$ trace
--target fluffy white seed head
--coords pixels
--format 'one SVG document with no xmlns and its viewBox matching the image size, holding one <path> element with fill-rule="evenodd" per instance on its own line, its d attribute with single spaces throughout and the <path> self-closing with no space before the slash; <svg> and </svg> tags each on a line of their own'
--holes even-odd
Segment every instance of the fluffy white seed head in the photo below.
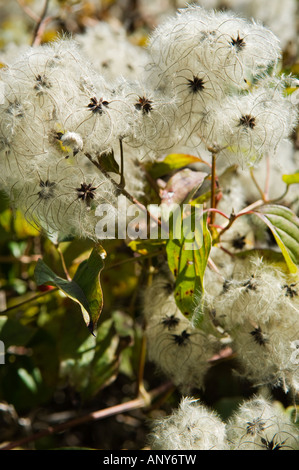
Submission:
<svg viewBox="0 0 299 470">
<path fill-rule="evenodd" d="M 231 450 L 298 450 L 299 440 L 299 436 L 298 429 L 287 414 L 276 404 L 261 396 L 256 396 L 251 399 L 244 401 L 231 419 L 227 425 L 227 436 Z"/>
<path fill-rule="evenodd" d="M 294 393 L 298 392 L 299 375 L 298 344 L 299 329 L 297 328 L 298 320 L 297 323 L 288 324 L 275 322 L 274 321 L 257 324 L 253 324 L 249 322 L 232 330 L 231 335 L 239 366 L 239 374 L 244 377 L 256 386 L 269 385 L 272 387 L 281 387 L 285 393 L 289 392 Z"/>
<path fill-rule="evenodd" d="M 104 151 L 109 150 L 115 146 L 119 147 L 119 138 L 127 131 L 128 123 L 123 117 L 124 109 L 128 107 L 110 88 L 102 77 L 95 74 L 86 60 L 81 56 L 75 43 L 69 40 L 60 40 L 53 44 L 29 49 L 8 67 L 0 72 L 4 88 L 4 101 L 0 106 L 1 121 L 0 132 L 0 160 L 2 187 L 11 197 L 15 205 L 22 210 L 27 220 L 34 225 L 52 234 L 56 233 L 95 238 L 95 227 L 97 220 L 95 213 L 96 205 L 109 202 L 112 214 L 116 209 L 116 199 L 113 186 L 104 176 L 95 171 L 85 154 L 92 154 L 95 158 Z"/>
<path fill-rule="evenodd" d="M 190 321 L 186 319 L 177 306 L 175 302 L 173 290 L 173 282 L 168 274 L 157 276 L 153 283 L 145 292 L 143 309 L 146 320 L 146 335 L 148 343 L 148 354 L 149 360 L 153 361 L 161 372 L 170 378 L 173 382 L 183 393 L 187 393 L 196 388 L 202 388 L 204 385 L 204 378 L 211 365 L 210 361 L 214 355 L 220 348 L 218 341 L 214 335 L 195 328 Z"/>
<path fill-rule="evenodd" d="M 185 396 L 181 401 L 179 406 L 170 416 L 157 420 L 152 423 L 152 431 L 149 437 L 149 442 L 152 450 L 227 450 L 226 434 L 225 425 L 218 416 L 196 400 Z"/>
<path fill-rule="evenodd" d="M 214 134 L 210 136 L 223 150 L 224 154 L 231 160 L 231 156 L 241 163 L 244 162 L 251 165 L 257 162 L 264 156 L 276 154 L 279 144 L 288 138 L 296 123 L 297 118 L 295 108 L 283 95 L 278 88 L 274 89 L 269 87 L 259 87 L 250 93 L 245 95 L 228 97 L 221 105 L 218 110 L 218 114 L 215 120 L 216 124 Z"/>
<path fill-rule="evenodd" d="M 157 77 L 156 86 L 168 87 L 175 75 L 181 70 L 190 67 L 193 73 L 200 72 L 203 67 L 216 74 L 219 80 L 225 88 L 235 87 L 239 88 L 244 86 L 244 80 L 264 71 L 276 62 L 280 54 L 279 41 L 270 31 L 255 23 L 238 18 L 231 13 L 207 11 L 197 6 L 189 6 L 159 26 L 152 36 L 149 48 L 152 60 L 151 75 Z M 221 77 L 217 71 L 222 70 Z"/>
<path fill-rule="evenodd" d="M 83 55 L 86 56 L 93 65 L 94 69 L 108 80 L 113 81 L 117 80 L 121 76 L 130 80 L 134 80 L 142 74 L 144 66 L 147 62 L 148 58 L 147 50 L 131 43 L 127 37 L 125 30 L 118 23 L 116 27 L 108 23 L 102 21 L 93 26 L 87 27 L 83 34 L 77 34 L 75 38 Z"/>
<path fill-rule="evenodd" d="M 283 320 L 293 321 L 297 316 L 299 298 L 297 290 L 297 286 L 298 280 L 296 275 L 287 274 L 283 265 L 276 264 L 265 261 L 257 257 L 249 257 L 246 259 L 236 259 L 235 262 L 222 273 L 223 279 L 222 289 L 220 293 L 215 293 L 214 302 L 218 317 L 221 318 L 225 325 L 232 327 L 244 323 L 249 320 L 256 323 L 268 321 L 275 319 L 279 321 Z M 212 293 L 212 285 L 206 284 L 207 293 Z"/>
<path fill-rule="evenodd" d="M 247 17 L 248 19 L 253 18 L 271 29 L 280 40 L 282 49 L 285 50 L 290 44 L 294 44 L 296 41 L 297 32 L 296 27 L 296 21 L 297 7 L 296 0 L 285 0 L 283 3 L 279 0 L 201 0 L 198 2 L 202 7 L 210 9 L 221 8 L 226 8 L 233 11 L 238 15 Z M 179 1 L 179 6 L 184 6 L 185 2 L 183 1 Z"/>
<path fill-rule="evenodd" d="M 298 282 L 298 277 L 287 273 L 281 265 L 265 262 L 257 258 L 241 259 L 237 260 L 230 266 L 226 266 L 217 273 L 207 270 L 205 277 L 205 294 L 208 308 L 213 309 L 216 320 L 221 324 L 230 336 L 233 342 L 233 347 L 240 365 L 240 374 L 245 377 L 256 385 L 268 384 L 275 387 L 280 386 L 286 391 L 291 390 L 298 390 L 299 371 L 296 345 L 299 337 L 298 318 L 299 309 Z"/>
<path fill-rule="evenodd" d="M 23 212 L 26 220 L 35 227 L 43 230 L 49 234 L 59 236 L 88 237 L 92 239 L 96 239 L 95 227 L 98 220 L 95 213 L 96 207 L 100 204 L 110 204 L 111 217 L 115 216 L 116 198 L 113 186 L 104 176 L 92 174 L 86 167 L 84 174 L 81 167 L 75 164 L 71 164 L 69 160 L 64 160 L 55 167 L 36 168 L 27 180 L 19 180 L 11 187 L 10 196 L 14 206 Z"/>
<path fill-rule="evenodd" d="M 129 123 L 129 128 L 124 134 L 124 142 L 129 146 L 133 148 L 138 149 L 140 156 L 143 160 L 152 157 L 156 157 L 168 151 L 180 140 L 180 135 L 176 113 L 177 106 L 175 100 L 164 94 L 144 84 L 140 81 L 129 82 L 124 80 L 119 80 L 116 84 L 117 93 L 126 104 L 126 108 L 124 117 L 125 121 Z"/>
</svg>

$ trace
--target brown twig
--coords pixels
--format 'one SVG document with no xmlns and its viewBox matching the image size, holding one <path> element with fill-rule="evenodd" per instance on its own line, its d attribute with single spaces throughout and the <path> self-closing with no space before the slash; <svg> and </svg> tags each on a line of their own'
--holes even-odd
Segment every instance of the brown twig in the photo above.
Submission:
<svg viewBox="0 0 299 470">
<path fill-rule="evenodd" d="M 261 197 L 264 202 L 266 201 L 266 198 L 264 193 L 262 189 L 258 183 L 256 179 L 254 174 L 253 169 L 250 169 L 250 174 L 253 181 Z"/>
<path fill-rule="evenodd" d="M 144 371 L 146 359 L 146 337 L 144 334 L 142 337 L 139 359 L 138 370 L 136 388 L 136 393 L 139 394 L 143 394 L 144 390 L 143 379 L 144 375 Z"/>
<path fill-rule="evenodd" d="M 29 6 L 25 4 L 23 0 L 17 0 L 17 1 L 19 5 L 22 9 L 31 19 L 37 23 L 38 21 L 39 23 L 40 18 L 35 12 L 28 7 Z"/>
<path fill-rule="evenodd" d="M 13 263 L 17 262 L 23 264 L 30 264 L 30 263 L 38 261 L 41 257 L 40 253 L 35 255 L 22 255 L 18 257 L 12 256 L 14 255 L 8 256 L 0 256 L 0 263 Z"/>
<path fill-rule="evenodd" d="M 243 215 L 243 214 L 247 214 L 249 210 L 250 211 L 253 210 L 264 205 L 265 204 L 263 200 L 259 200 L 257 201 L 256 201 L 240 211 L 237 215 L 237 217 L 239 217 Z"/>
<path fill-rule="evenodd" d="M 61 249 L 59 245 L 56 245 L 56 248 L 59 254 L 61 261 L 62 266 L 67 280 L 70 281 L 72 280 L 71 277 L 68 272 L 65 261 L 62 250 Z"/>
<path fill-rule="evenodd" d="M 221 236 L 230 228 L 236 219 L 237 217 L 234 212 L 232 212 L 229 218 L 229 221 L 227 225 L 222 229 L 218 235 L 218 240 L 220 240 Z"/>
<path fill-rule="evenodd" d="M 212 164 L 211 183 L 211 208 L 216 208 L 216 154 L 214 151 L 212 154 Z M 215 212 L 211 212 L 210 221 L 211 224 L 214 224 L 215 216 Z"/>
<path fill-rule="evenodd" d="M 124 157 L 123 146 L 122 139 L 119 139 L 120 147 L 120 175 L 121 173 L 120 181 L 119 185 L 123 188 L 125 187 L 124 168 Z"/>
<path fill-rule="evenodd" d="M 140 262 L 148 258 L 152 258 L 153 257 L 158 256 L 164 253 L 164 251 L 165 250 L 161 249 L 147 254 L 137 256 L 135 257 L 127 258 L 110 265 L 108 265 L 105 267 L 105 271 L 116 268 L 124 264 L 126 264 L 132 262 Z"/>
<path fill-rule="evenodd" d="M 28 303 L 38 299 L 46 295 L 51 294 L 56 291 L 58 291 L 58 288 L 54 287 L 52 288 L 39 294 L 35 295 L 34 296 L 15 305 L 9 307 L 3 311 L 1 311 L 2 316 L 4 314 L 5 314 L 10 311 L 18 308 Z"/>
<path fill-rule="evenodd" d="M 38 20 L 34 30 L 32 42 L 31 46 L 36 46 L 40 45 L 42 36 L 43 33 L 46 25 L 51 19 L 50 17 L 46 17 L 49 4 L 49 0 L 45 0 L 44 6 L 40 16 Z"/>
<path fill-rule="evenodd" d="M 265 197 L 265 199 L 268 199 L 269 192 L 270 180 L 270 170 L 271 172 L 270 159 L 269 154 L 267 154 L 266 159 L 266 172 L 265 187 L 264 191 Z"/>
<path fill-rule="evenodd" d="M 37 441 L 38 439 L 64 431 L 74 427 L 80 425 L 100 420 L 118 414 L 142 408 L 146 408 L 150 406 L 153 401 L 158 397 L 174 386 L 170 383 L 167 383 L 133 400 L 104 409 L 98 410 L 57 425 L 53 427 L 49 427 L 34 434 L 4 445 L 0 450 L 10 450 L 17 447 L 21 447 L 31 442 Z"/>
</svg>

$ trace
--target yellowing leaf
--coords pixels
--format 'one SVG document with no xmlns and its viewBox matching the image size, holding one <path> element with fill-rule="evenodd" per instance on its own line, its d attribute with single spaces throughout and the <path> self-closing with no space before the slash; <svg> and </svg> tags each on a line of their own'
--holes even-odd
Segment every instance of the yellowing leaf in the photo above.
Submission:
<svg viewBox="0 0 299 470">
<path fill-rule="evenodd" d="M 187 154 L 170 154 L 165 157 L 163 161 L 155 163 L 150 170 L 149 170 L 153 178 L 158 178 L 167 174 L 175 170 L 183 168 L 188 165 L 196 163 L 203 162 L 203 160 L 196 156 Z"/>
<path fill-rule="evenodd" d="M 295 184 L 299 184 L 299 171 L 296 172 L 292 174 L 286 174 L 282 176 L 282 180 L 288 185 Z"/>
</svg>

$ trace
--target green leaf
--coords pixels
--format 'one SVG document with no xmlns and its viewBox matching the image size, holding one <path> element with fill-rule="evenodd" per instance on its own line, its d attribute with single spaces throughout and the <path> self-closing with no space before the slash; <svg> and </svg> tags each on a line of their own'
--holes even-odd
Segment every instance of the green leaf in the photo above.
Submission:
<svg viewBox="0 0 299 470">
<path fill-rule="evenodd" d="M 289 270 L 292 273 L 297 273 L 298 269 L 297 265 L 299 264 L 299 220 L 295 213 L 286 207 L 278 205 L 266 205 L 254 213 L 264 221 L 271 231 L 283 255 Z"/>
<path fill-rule="evenodd" d="M 121 355 L 131 343 L 134 335 L 133 323 L 132 318 L 122 312 L 110 312 L 109 318 L 101 322 L 98 328 L 96 338 L 90 335 L 86 337 L 75 351 L 69 350 L 63 359 L 60 370 L 61 377 L 79 392 L 82 400 L 84 401 L 89 399 L 97 393 L 104 387 L 113 382 L 117 377 L 122 360 Z"/>
<path fill-rule="evenodd" d="M 22 368 L 19 368 L 17 372 L 19 377 L 31 393 L 36 394 L 38 393 L 38 386 L 42 381 L 41 375 L 38 369 L 36 367 L 31 373 L 31 375 L 26 369 Z"/>
<path fill-rule="evenodd" d="M 153 178 L 158 178 L 167 174 L 168 174 L 174 170 L 180 169 L 191 164 L 203 162 L 200 158 L 193 155 L 183 154 L 168 154 L 162 162 L 157 162 L 151 167 L 149 171 Z"/>
<path fill-rule="evenodd" d="M 96 393 L 105 385 L 115 380 L 117 376 L 119 365 L 119 358 L 117 353 L 117 349 L 119 345 L 119 339 L 116 333 L 112 317 L 101 324 L 97 334 L 96 343 L 92 359 L 89 364 L 89 372 L 88 383 L 82 392 L 83 399 L 93 396 Z"/>
<path fill-rule="evenodd" d="M 286 174 L 282 176 L 282 180 L 288 185 L 295 184 L 299 184 L 299 169 L 298 171 L 292 174 Z"/>
<path fill-rule="evenodd" d="M 104 267 L 104 260 L 106 256 L 105 250 L 98 244 L 92 251 L 89 258 L 81 263 L 78 268 L 73 279 L 81 288 L 85 295 L 88 301 L 90 312 L 89 314 L 90 318 L 86 319 L 89 329 L 93 330 L 96 326 L 103 306 L 103 294 L 99 278 L 100 274 Z"/>
<path fill-rule="evenodd" d="M 166 246 L 169 267 L 174 275 L 175 279 L 175 289 L 174 294 L 177 305 L 183 314 L 189 319 L 194 321 L 197 326 L 200 324 L 202 317 L 200 308 L 195 310 L 198 312 L 194 318 L 195 305 L 200 303 L 204 291 L 203 282 L 204 275 L 212 243 L 210 233 L 207 224 L 207 214 L 203 216 L 201 224 L 194 220 L 194 213 L 192 210 L 191 217 L 194 228 L 194 237 L 192 241 L 184 236 L 183 229 L 181 239 L 174 239 L 172 232 Z"/>
<path fill-rule="evenodd" d="M 34 272 L 36 281 L 38 286 L 44 285 L 49 285 L 54 286 L 58 288 L 68 297 L 79 304 L 81 308 L 85 322 L 89 315 L 89 307 L 87 299 L 82 290 L 75 281 L 68 281 L 58 276 L 46 265 L 42 259 L 39 259 Z"/>
<path fill-rule="evenodd" d="M 34 335 L 36 331 L 35 329 L 26 325 L 23 325 L 20 321 L 13 318 L 10 318 L 4 315 L 0 315 L 0 338 L 4 343 L 7 350 L 11 345 L 16 346 L 26 346 L 27 344 Z"/>
<path fill-rule="evenodd" d="M 45 284 L 54 286 L 60 289 L 63 293 L 74 301 L 79 304 L 82 312 L 83 318 L 89 330 L 93 333 L 102 310 L 103 302 L 102 292 L 99 280 L 99 274 L 104 266 L 103 257 L 104 251 L 101 247 L 97 246 L 92 252 L 88 260 L 83 261 L 79 266 L 73 280 L 69 281 L 58 276 L 39 258 L 35 270 L 35 278 L 38 286 Z"/>
<path fill-rule="evenodd" d="M 99 160 L 99 164 L 101 168 L 107 172 L 115 173 L 119 175 L 120 173 L 120 169 L 118 164 L 115 159 L 113 151 L 102 154 Z"/>
</svg>

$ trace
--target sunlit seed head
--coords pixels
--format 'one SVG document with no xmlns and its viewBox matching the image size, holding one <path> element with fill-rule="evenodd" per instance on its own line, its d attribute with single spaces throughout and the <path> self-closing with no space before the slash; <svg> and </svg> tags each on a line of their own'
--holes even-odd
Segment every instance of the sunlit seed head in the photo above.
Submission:
<svg viewBox="0 0 299 470">
<path fill-rule="evenodd" d="M 237 38 L 234 38 L 232 37 L 230 42 L 228 43 L 231 45 L 235 48 L 237 52 L 239 52 L 243 49 L 244 49 L 246 44 L 243 37 L 242 39 L 239 34 L 239 32 Z"/>
<path fill-rule="evenodd" d="M 189 79 L 187 80 L 188 84 L 188 87 L 192 93 L 196 94 L 197 92 L 202 91 L 205 87 L 205 83 L 203 79 L 199 77 L 195 76 L 193 76 L 193 79 Z"/>
<path fill-rule="evenodd" d="M 43 93 L 44 89 L 48 89 L 52 86 L 45 75 L 38 74 L 36 77 L 36 82 L 34 86 L 34 90 L 36 90 L 38 94 L 39 94 Z"/>
<path fill-rule="evenodd" d="M 152 110 L 153 109 L 152 107 L 153 101 L 145 97 L 139 97 L 139 99 L 137 103 L 135 104 L 135 108 L 140 111 L 141 110 L 143 114 L 149 114 Z"/>
<path fill-rule="evenodd" d="M 185 346 L 189 341 L 190 336 L 191 336 L 189 332 L 188 334 L 186 330 L 183 330 L 181 334 L 173 334 L 172 337 L 175 344 L 179 346 Z"/>
<path fill-rule="evenodd" d="M 24 109 L 21 103 L 17 100 L 16 100 L 12 103 L 10 103 L 6 111 L 7 113 L 7 114 L 11 115 L 16 118 L 20 118 L 24 117 Z"/>
<path fill-rule="evenodd" d="M 80 199 L 85 202 L 89 203 L 94 199 L 95 195 L 96 187 L 93 187 L 91 183 L 89 184 L 85 183 L 81 183 L 81 184 L 80 188 L 76 188 L 78 199 Z"/>
<path fill-rule="evenodd" d="M 246 240 L 245 242 L 246 236 L 247 235 L 242 235 L 244 236 L 239 236 L 234 238 L 231 243 L 232 243 L 233 248 L 237 249 L 238 250 L 242 250 L 246 245 Z"/>
<path fill-rule="evenodd" d="M 265 346 L 268 341 L 267 337 L 266 337 L 262 331 L 261 326 L 257 327 L 253 330 L 250 333 L 253 338 L 257 344 L 258 344 L 261 346 Z"/>
<path fill-rule="evenodd" d="M 265 428 L 266 423 L 259 417 L 257 418 L 255 418 L 251 421 L 249 421 L 245 424 L 247 424 L 246 429 L 246 433 L 252 436 L 253 436 L 263 431 Z"/>
<path fill-rule="evenodd" d="M 39 185 L 41 188 L 41 189 L 38 193 L 38 195 L 40 198 L 45 200 L 48 199 L 52 198 L 54 195 L 54 191 L 56 184 L 55 182 L 50 182 L 49 180 L 43 181 L 42 179 L 39 183 Z"/>
<path fill-rule="evenodd" d="M 153 450 L 227 450 L 226 432 L 225 425 L 217 415 L 194 399 L 185 396 L 181 401 L 179 406 L 172 414 L 161 419 L 154 420 L 152 426 L 152 431 L 149 437 L 151 448 Z"/>
<path fill-rule="evenodd" d="M 246 128 L 254 129 L 256 122 L 255 117 L 254 117 L 250 115 L 244 115 L 240 118 L 239 125 L 240 126 L 242 126 Z"/>
<path fill-rule="evenodd" d="M 180 323 L 180 319 L 173 314 L 171 315 L 166 315 L 166 316 L 162 318 L 161 322 L 163 326 L 169 330 L 175 329 L 179 324 Z"/>
<path fill-rule="evenodd" d="M 90 99 L 90 102 L 87 106 L 87 108 L 95 114 L 103 114 L 104 110 L 103 107 L 108 107 L 109 103 L 108 101 L 104 100 L 104 98 L 100 98 L 98 101 L 96 97 L 94 97 Z"/>
<path fill-rule="evenodd" d="M 286 284 L 281 288 L 285 289 L 285 296 L 292 298 L 295 298 L 293 297 L 298 296 L 298 292 L 296 288 L 295 288 L 297 284 L 296 283 L 292 283 L 290 284 Z"/>
<path fill-rule="evenodd" d="M 289 414 L 268 399 L 261 396 L 255 396 L 252 398 L 244 401 L 230 419 L 227 424 L 227 434 L 231 450 L 294 450 L 298 449 L 298 431 L 296 425 L 292 422 Z"/>
</svg>

